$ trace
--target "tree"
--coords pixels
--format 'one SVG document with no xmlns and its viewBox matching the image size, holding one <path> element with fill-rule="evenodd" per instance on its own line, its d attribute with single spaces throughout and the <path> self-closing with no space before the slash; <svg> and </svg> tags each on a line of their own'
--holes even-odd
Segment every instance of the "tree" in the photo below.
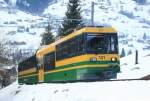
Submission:
<svg viewBox="0 0 150 101">
<path fill-rule="evenodd" d="M 128 55 L 132 54 L 131 48 L 128 52 Z"/>
<path fill-rule="evenodd" d="M 124 57 L 125 55 L 125 51 L 123 47 L 122 50 L 120 57 Z"/>
<path fill-rule="evenodd" d="M 4 46 L 0 41 L 0 56 L 3 55 L 4 50 Z"/>
<path fill-rule="evenodd" d="M 47 45 L 53 42 L 55 41 L 53 40 L 55 40 L 53 35 L 51 31 L 51 27 L 49 22 L 48 25 L 49 26 L 47 26 L 45 31 L 42 36 L 41 45 Z"/>
<path fill-rule="evenodd" d="M 143 35 L 143 40 L 146 40 L 147 38 L 147 36 L 145 32 Z"/>
<path fill-rule="evenodd" d="M 69 2 L 67 8 L 67 12 L 65 13 L 66 17 L 65 17 L 63 22 L 62 23 L 62 27 L 59 28 L 59 36 L 63 36 L 67 35 L 73 31 L 74 29 L 79 28 L 83 26 L 81 14 L 81 8 L 79 7 L 80 3 L 79 5 L 79 0 L 69 0 Z"/>
<path fill-rule="evenodd" d="M 27 32 L 29 32 L 29 28 L 27 26 L 26 31 Z"/>
<path fill-rule="evenodd" d="M 7 40 L 5 38 L 4 39 L 0 39 L 0 56 L 3 56 L 6 57 L 4 56 L 10 52 L 7 52 L 7 48 L 6 43 L 4 40 Z M 0 34 L 1 34 L 1 33 L 0 32 Z"/>
</svg>

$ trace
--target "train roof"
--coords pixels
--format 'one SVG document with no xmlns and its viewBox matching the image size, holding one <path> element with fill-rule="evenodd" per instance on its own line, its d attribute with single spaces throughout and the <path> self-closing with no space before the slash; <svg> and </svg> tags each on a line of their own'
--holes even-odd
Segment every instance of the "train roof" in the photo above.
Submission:
<svg viewBox="0 0 150 101">
<path fill-rule="evenodd" d="M 96 32 L 105 33 L 116 33 L 117 31 L 112 27 L 101 27 L 103 26 L 99 27 L 91 27 L 93 26 L 89 27 L 90 26 L 82 28 L 79 30 L 73 30 L 75 31 L 70 34 L 58 40 L 51 44 L 46 46 L 47 47 L 42 47 L 42 48 L 38 50 L 36 54 L 40 57 L 41 56 L 43 56 L 43 54 L 46 54 L 55 50 L 56 47 L 54 47 L 58 44 L 70 39 L 74 37 L 83 33 L 89 32 L 93 33 L 91 32 L 95 32 L 96 34 Z"/>
</svg>

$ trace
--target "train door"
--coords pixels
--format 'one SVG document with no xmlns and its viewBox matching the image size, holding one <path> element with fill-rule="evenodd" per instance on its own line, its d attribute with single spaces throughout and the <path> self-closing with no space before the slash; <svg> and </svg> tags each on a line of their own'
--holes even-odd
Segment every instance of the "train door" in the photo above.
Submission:
<svg viewBox="0 0 150 101">
<path fill-rule="evenodd" d="M 44 82 L 44 68 L 43 57 L 41 56 L 39 57 L 38 58 L 38 82 Z"/>
</svg>

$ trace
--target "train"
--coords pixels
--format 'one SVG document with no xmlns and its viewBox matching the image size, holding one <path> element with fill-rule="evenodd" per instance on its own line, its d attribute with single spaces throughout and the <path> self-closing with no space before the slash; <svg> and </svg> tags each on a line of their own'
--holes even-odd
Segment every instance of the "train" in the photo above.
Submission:
<svg viewBox="0 0 150 101">
<path fill-rule="evenodd" d="M 48 45 L 37 50 L 37 51 L 34 55 L 23 61 L 18 64 L 18 83 L 21 84 L 27 84 L 48 83 L 59 83 L 70 82 L 91 81 L 106 80 L 116 78 L 118 73 L 120 72 L 120 60 L 118 50 L 118 38 L 117 31 L 112 27 L 92 26 L 88 26 L 82 28 L 78 30 L 74 30 L 73 32 L 68 35 L 63 37 Z"/>
</svg>

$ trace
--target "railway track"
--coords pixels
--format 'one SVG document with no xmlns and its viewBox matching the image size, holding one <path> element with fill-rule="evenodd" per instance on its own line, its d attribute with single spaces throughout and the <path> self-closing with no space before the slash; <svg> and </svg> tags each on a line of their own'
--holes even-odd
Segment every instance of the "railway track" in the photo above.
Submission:
<svg viewBox="0 0 150 101">
<path fill-rule="evenodd" d="M 145 79 L 139 78 L 141 79 L 120 79 L 108 80 L 103 80 L 106 81 L 145 81 L 150 80 L 150 79 Z"/>
<path fill-rule="evenodd" d="M 112 82 L 117 81 L 115 82 L 120 81 L 146 81 L 150 80 L 150 79 L 147 79 L 141 78 L 139 79 L 119 79 L 105 80 L 79 80 L 71 81 L 67 81 L 61 82 L 63 81 L 57 82 L 50 82 L 53 83 L 77 83 L 84 82 L 82 83 L 95 82 Z"/>
</svg>

